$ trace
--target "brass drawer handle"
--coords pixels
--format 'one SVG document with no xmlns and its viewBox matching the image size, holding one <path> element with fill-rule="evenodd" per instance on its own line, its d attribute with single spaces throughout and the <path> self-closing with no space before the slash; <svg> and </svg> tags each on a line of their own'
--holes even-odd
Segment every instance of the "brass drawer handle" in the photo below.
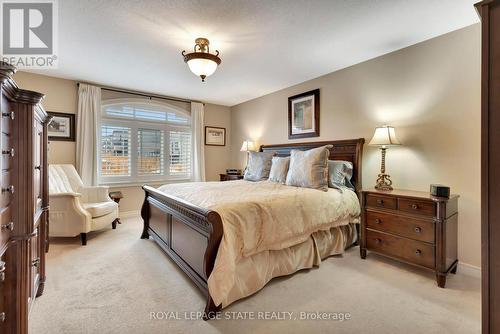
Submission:
<svg viewBox="0 0 500 334">
<path fill-rule="evenodd" d="M 376 218 L 374 222 L 376 223 L 374 224 L 381 224 L 382 222 L 380 219 Z"/>
<path fill-rule="evenodd" d="M 376 244 L 381 244 L 382 243 L 382 239 L 378 238 L 375 239 Z"/>
<path fill-rule="evenodd" d="M 34 267 L 38 267 L 40 263 L 40 258 L 38 258 L 33 260 L 32 261 L 32 266 Z"/>
<path fill-rule="evenodd" d="M 412 204 L 411 208 L 415 210 L 419 209 L 419 208 L 418 204 Z"/>
<path fill-rule="evenodd" d="M 417 256 L 421 256 L 422 255 L 422 251 L 418 249 L 415 251 L 415 255 Z"/>
<path fill-rule="evenodd" d="M 14 120 L 15 118 L 15 114 L 13 110 L 12 112 L 6 113 L 2 113 L 3 118 L 4 117 L 8 117 L 12 119 L 10 120 Z"/>
<path fill-rule="evenodd" d="M 419 227 L 415 227 L 414 231 L 417 233 L 421 233 L 422 229 Z"/>
<path fill-rule="evenodd" d="M 377 202 L 378 203 L 376 204 L 383 205 L 384 201 L 382 199 L 378 199 Z"/>
<path fill-rule="evenodd" d="M 15 152 L 14 148 L 9 149 L 11 150 L 2 150 L 2 154 L 7 155 L 11 155 L 9 156 L 14 157 L 15 153 Z"/>
<path fill-rule="evenodd" d="M 13 231 L 14 227 L 14 223 L 12 222 L 10 222 L 6 224 L 2 224 L 1 226 L 1 230 L 8 230 Z"/>
<path fill-rule="evenodd" d="M 14 194 L 15 189 L 13 185 L 11 185 L 6 188 L 2 188 L 1 191 L 2 193 L 7 192 L 11 192 L 9 193 Z"/>
<path fill-rule="evenodd" d="M 6 316 L 5 312 L 1 312 L 0 315 L 0 323 L 5 321 L 6 320 Z"/>
</svg>

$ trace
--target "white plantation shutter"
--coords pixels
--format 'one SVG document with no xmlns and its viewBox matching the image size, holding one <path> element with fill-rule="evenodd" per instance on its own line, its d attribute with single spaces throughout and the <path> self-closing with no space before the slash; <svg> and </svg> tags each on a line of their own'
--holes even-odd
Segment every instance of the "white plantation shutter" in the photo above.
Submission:
<svg viewBox="0 0 500 334">
<path fill-rule="evenodd" d="M 138 175 L 162 175 L 164 168 L 164 139 L 163 130 L 138 128 L 138 152 L 137 165 Z"/>
<path fill-rule="evenodd" d="M 191 137 L 191 133 L 184 131 L 172 131 L 172 129 L 169 133 L 170 153 L 170 162 L 169 167 L 170 171 L 170 175 L 175 176 L 184 176 L 189 177 L 191 174 L 191 154 L 192 156 L 191 148 L 192 144 Z"/>
<path fill-rule="evenodd" d="M 192 141 L 191 118 L 186 110 L 160 102 L 141 99 L 121 99 L 104 102 L 102 106 L 101 119 L 99 182 L 107 184 L 120 183 L 143 183 L 151 181 L 167 181 L 171 179 L 180 180 L 191 179 L 192 173 Z"/>
<path fill-rule="evenodd" d="M 101 166 L 101 175 L 106 176 L 127 176 L 131 175 L 131 128 L 126 127 L 103 125 L 101 128 L 101 150 L 100 154 Z"/>
</svg>

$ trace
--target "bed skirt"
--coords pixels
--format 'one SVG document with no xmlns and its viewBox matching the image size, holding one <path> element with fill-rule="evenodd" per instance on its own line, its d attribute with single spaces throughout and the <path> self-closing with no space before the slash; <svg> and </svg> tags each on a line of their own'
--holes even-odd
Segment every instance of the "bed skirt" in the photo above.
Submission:
<svg viewBox="0 0 500 334">
<path fill-rule="evenodd" d="M 235 301 L 251 295 L 263 288 L 272 278 L 288 275 L 300 270 L 320 266 L 322 260 L 330 256 L 335 255 L 342 254 L 346 249 L 357 241 L 356 224 L 351 224 L 335 227 L 325 231 L 319 231 L 312 234 L 306 241 L 286 249 L 278 250 L 265 251 L 240 259 L 235 268 L 235 280 L 224 298 L 220 292 L 222 287 L 216 282 L 209 280 L 208 285 L 210 293 L 216 305 L 226 307 Z"/>
</svg>

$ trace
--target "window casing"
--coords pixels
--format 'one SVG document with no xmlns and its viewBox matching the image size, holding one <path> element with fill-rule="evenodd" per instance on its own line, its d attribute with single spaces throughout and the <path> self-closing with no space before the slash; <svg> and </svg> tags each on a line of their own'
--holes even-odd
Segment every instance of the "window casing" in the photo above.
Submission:
<svg viewBox="0 0 500 334">
<path fill-rule="evenodd" d="M 159 182 L 173 180 L 189 180 L 192 176 L 192 139 L 191 118 L 186 110 L 164 103 L 141 99 L 113 99 L 102 103 L 99 137 L 98 177 L 101 184 L 138 184 L 146 182 Z"/>
</svg>

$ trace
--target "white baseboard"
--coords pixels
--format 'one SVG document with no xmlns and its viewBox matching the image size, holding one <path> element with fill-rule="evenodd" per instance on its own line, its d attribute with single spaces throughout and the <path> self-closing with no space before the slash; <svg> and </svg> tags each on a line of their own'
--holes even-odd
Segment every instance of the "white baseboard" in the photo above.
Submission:
<svg viewBox="0 0 500 334">
<path fill-rule="evenodd" d="M 140 215 L 140 211 L 138 210 L 134 210 L 136 211 L 127 211 L 121 212 L 119 213 L 119 217 L 122 218 L 139 217 Z"/>
<path fill-rule="evenodd" d="M 481 268 L 476 266 L 471 265 L 466 263 L 459 262 L 458 267 L 458 273 L 477 278 L 481 278 Z"/>
</svg>

